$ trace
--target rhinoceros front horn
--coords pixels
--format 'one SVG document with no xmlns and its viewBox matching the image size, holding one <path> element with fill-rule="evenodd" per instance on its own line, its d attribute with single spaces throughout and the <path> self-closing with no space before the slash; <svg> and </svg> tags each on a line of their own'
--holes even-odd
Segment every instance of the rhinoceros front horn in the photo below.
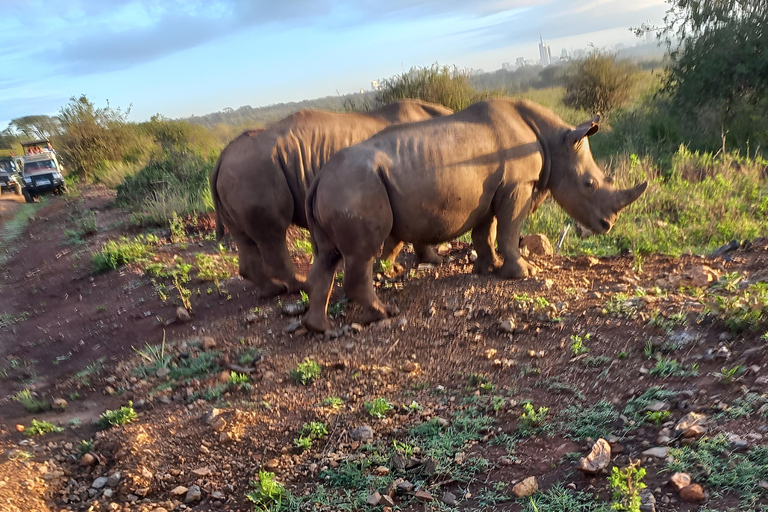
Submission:
<svg viewBox="0 0 768 512">
<path fill-rule="evenodd" d="M 647 182 L 644 182 L 630 189 L 622 190 L 619 200 L 619 206 L 618 210 L 623 209 L 636 200 L 644 193 L 647 188 Z"/>
</svg>

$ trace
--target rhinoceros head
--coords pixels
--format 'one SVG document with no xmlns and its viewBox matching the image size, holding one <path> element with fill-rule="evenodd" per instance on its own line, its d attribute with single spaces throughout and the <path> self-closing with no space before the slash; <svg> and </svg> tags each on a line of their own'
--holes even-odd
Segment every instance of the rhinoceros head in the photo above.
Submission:
<svg viewBox="0 0 768 512">
<path fill-rule="evenodd" d="M 599 115 L 591 120 L 563 133 L 561 139 L 550 148 L 551 166 L 550 183 L 549 187 L 555 200 L 560 204 L 571 217 L 590 230 L 597 233 L 607 233 L 615 222 L 621 210 L 637 199 L 647 189 L 647 181 L 629 189 L 617 189 L 613 184 L 613 178 L 605 175 L 593 159 L 587 138 L 598 131 Z"/>
</svg>

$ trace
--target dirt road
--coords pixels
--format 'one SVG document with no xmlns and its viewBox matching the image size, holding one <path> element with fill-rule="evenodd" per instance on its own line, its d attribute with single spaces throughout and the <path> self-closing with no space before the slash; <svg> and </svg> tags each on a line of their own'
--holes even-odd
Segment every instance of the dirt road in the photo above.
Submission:
<svg viewBox="0 0 768 512">
<path fill-rule="evenodd" d="M 2 227 L 6 221 L 11 220 L 18 210 L 25 202 L 23 196 L 5 192 L 0 197 L 0 227 Z"/>
</svg>

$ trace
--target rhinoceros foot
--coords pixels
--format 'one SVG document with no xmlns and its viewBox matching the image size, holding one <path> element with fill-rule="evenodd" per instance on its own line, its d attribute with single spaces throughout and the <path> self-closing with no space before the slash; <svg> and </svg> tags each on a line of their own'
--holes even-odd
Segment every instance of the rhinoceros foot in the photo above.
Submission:
<svg viewBox="0 0 768 512">
<path fill-rule="evenodd" d="M 498 271 L 499 278 L 507 279 L 521 279 L 535 275 L 538 270 L 535 266 L 527 262 L 522 257 L 515 260 L 506 261 Z"/>
<path fill-rule="evenodd" d="M 393 305 L 388 305 L 382 304 L 383 307 L 367 307 L 360 321 L 365 325 L 382 320 L 398 315 L 400 313 L 399 308 Z"/>
</svg>

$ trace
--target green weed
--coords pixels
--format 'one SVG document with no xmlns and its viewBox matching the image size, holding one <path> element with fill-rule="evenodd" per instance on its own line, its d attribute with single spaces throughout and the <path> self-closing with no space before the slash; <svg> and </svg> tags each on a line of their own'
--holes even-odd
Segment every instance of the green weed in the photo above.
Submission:
<svg viewBox="0 0 768 512">
<path fill-rule="evenodd" d="M 51 433 L 63 432 L 64 428 L 57 426 L 47 421 L 39 421 L 35 419 L 32 419 L 31 426 L 24 430 L 24 434 L 28 436 L 42 436 Z"/>
<path fill-rule="evenodd" d="M 227 383 L 230 388 L 238 388 L 242 391 L 250 391 L 253 387 L 251 379 L 247 374 L 243 373 L 234 372 L 230 372 L 229 378 Z"/>
<path fill-rule="evenodd" d="M 17 393 L 12 399 L 22 404 L 25 408 L 27 412 L 33 413 L 42 412 L 51 409 L 51 404 L 44 400 L 39 399 L 33 396 L 31 390 L 26 389 Z"/>
<path fill-rule="evenodd" d="M 367 401 L 364 405 L 367 412 L 373 417 L 377 419 L 381 419 L 394 410 L 394 407 L 388 401 L 380 397 L 378 397 L 372 401 Z"/>
<path fill-rule="evenodd" d="M 622 470 L 617 466 L 613 466 L 609 482 L 613 496 L 612 510 L 632 512 L 640 512 L 640 507 L 641 503 L 640 492 L 647 485 L 642 481 L 646 475 L 646 469 L 639 466 L 640 461 L 633 462 L 630 461 L 630 465 Z"/>
<path fill-rule="evenodd" d="M 101 415 L 96 423 L 97 428 L 104 430 L 114 426 L 120 426 L 131 422 L 137 419 L 139 417 L 133 408 L 133 402 L 129 401 L 127 406 L 122 406 L 116 410 L 108 410 L 101 414 Z"/>
<path fill-rule="evenodd" d="M 591 336 L 588 332 L 583 338 L 577 335 L 570 335 L 571 343 L 571 351 L 574 356 L 577 356 L 589 352 L 589 348 L 587 348 L 584 344 L 585 341 L 589 341 Z"/>
<path fill-rule="evenodd" d="M 251 481 L 252 491 L 246 494 L 247 499 L 254 503 L 254 509 L 259 512 L 280 512 L 283 507 L 283 501 L 286 497 L 288 493 L 284 486 L 275 479 L 275 473 L 259 470 L 258 481 Z"/>
<path fill-rule="evenodd" d="M 157 237 L 153 235 L 139 235 L 132 240 L 122 237 L 118 241 L 110 240 L 103 245 L 101 251 L 92 255 L 92 264 L 94 273 L 102 273 L 148 258 L 152 255 L 151 247 L 159 242 Z"/>
<path fill-rule="evenodd" d="M 305 360 L 297 365 L 296 369 L 292 370 L 290 375 L 293 380 L 302 385 L 308 385 L 321 375 L 321 368 L 318 363 L 307 358 Z"/>
<path fill-rule="evenodd" d="M 341 398 L 337 397 L 328 397 L 323 400 L 322 405 L 326 407 L 329 407 L 335 410 L 341 410 L 344 404 L 344 402 Z"/>
</svg>

